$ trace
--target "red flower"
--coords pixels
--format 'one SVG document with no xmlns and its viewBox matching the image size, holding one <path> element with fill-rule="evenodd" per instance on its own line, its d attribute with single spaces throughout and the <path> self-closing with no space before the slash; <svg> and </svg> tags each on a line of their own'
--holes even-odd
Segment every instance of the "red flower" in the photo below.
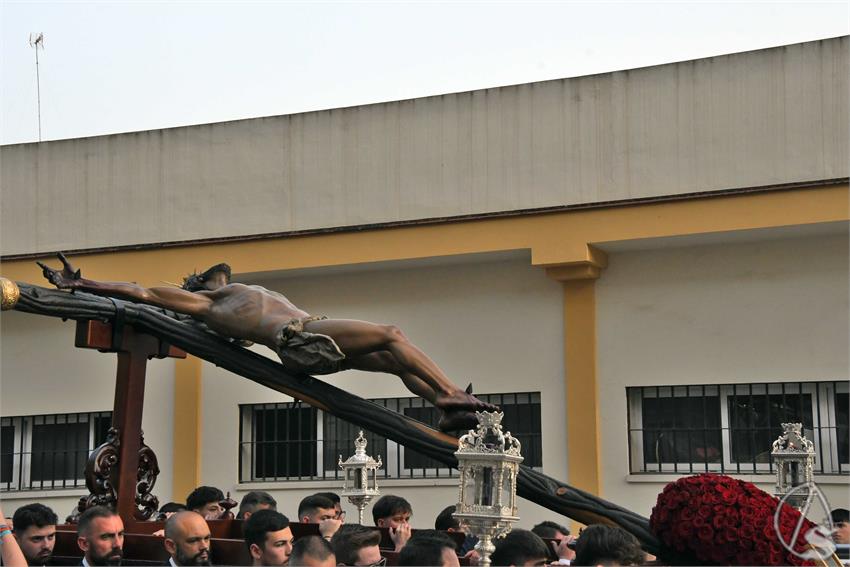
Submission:
<svg viewBox="0 0 850 567">
<path fill-rule="evenodd" d="M 723 515 L 715 515 L 712 519 L 712 526 L 716 529 L 720 530 L 719 529 L 725 526 L 725 516 Z"/>
<path fill-rule="evenodd" d="M 737 501 L 737 493 L 732 490 L 726 489 L 721 494 L 721 498 L 722 502 L 728 505 L 734 505 Z"/>
<path fill-rule="evenodd" d="M 706 525 L 702 527 L 697 531 L 697 536 L 701 541 L 706 542 L 710 542 L 713 540 L 715 533 L 711 526 Z"/>
<path fill-rule="evenodd" d="M 762 534 L 764 538 L 768 541 L 775 540 L 777 536 L 774 526 L 772 525 L 764 525 L 762 529 Z"/>
<path fill-rule="evenodd" d="M 797 557 L 787 553 L 780 545 L 779 536 L 774 529 L 774 516 L 778 501 L 752 484 L 743 482 L 727 476 L 712 474 L 700 474 L 668 484 L 659 497 L 650 520 L 650 528 L 666 546 L 691 556 L 694 562 L 710 562 L 729 565 L 775 565 L 801 562 Z M 801 516 L 795 510 L 783 508 L 780 513 L 779 524 L 783 539 L 788 541 Z M 802 531 L 812 526 L 807 522 Z"/>
</svg>

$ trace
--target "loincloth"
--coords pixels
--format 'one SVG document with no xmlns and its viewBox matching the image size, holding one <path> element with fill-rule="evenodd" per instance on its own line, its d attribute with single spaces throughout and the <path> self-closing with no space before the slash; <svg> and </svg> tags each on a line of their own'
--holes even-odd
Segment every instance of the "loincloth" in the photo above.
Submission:
<svg viewBox="0 0 850 567">
<path fill-rule="evenodd" d="M 277 346 L 276 351 L 286 369 L 295 372 L 314 374 L 331 374 L 341 370 L 341 361 L 346 357 L 332 338 L 326 335 L 304 331 L 304 324 L 313 321 L 327 319 L 327 317 L 307 317 L 300 319 L 293 319 L 287 322 L 280 330 L 277 335 Z"/>
</svg>

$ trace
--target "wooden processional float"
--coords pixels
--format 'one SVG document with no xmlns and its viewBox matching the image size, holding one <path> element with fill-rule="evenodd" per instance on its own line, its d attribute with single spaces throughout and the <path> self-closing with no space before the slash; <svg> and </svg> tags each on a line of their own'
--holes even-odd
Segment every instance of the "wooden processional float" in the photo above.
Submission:
<svg viewBox="0 0 850 567">
<path fill-rule="evenodd" d="M 146 519 L 156 505 L 150 491 L 157 472 L 155 457 L 142 441 L 141 423 L 145 366 L 148 357 L 183 357 L 188 353 L 385 437 L 451 467 L 456 467 L 457 439 L 410 418 L 375 404 L 308 375 L 298 375 L 288 372 L 280 363 L 250 351 L 205 330 L 188 317 L 155 307 L 78 292 L 70 293 L 1 278 L 2 309 L 77 321 L 76 346 L 118 353 L 118 368 L 112 429 L 111 449 L 98 448 L 91 455 L 87 469 L 87 486 L 92 493 L 87 499 L 92 505 L 111 501 L 129 529 L 132 524 Z M 648 519 L 596 496 L 549 477 L 523 464 L 517 482 L 518 495 L 556 513 L 586 524 L 600 523 L 620 527 L 634 535 L 648 553 L 658 554 L 660 542 L 650 531 Z M 109 475 L 102 475 L 106 463 Z"/>
</svg>

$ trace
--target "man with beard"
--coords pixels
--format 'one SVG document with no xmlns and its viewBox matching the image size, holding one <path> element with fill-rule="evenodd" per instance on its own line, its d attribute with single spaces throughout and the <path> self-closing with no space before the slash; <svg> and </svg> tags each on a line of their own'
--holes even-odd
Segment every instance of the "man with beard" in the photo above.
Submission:
<svg viewBox="0 0 850 567">
<path fill-rule="evenodd" d="M 87 510 L 80 516 L 77 531 L 78 535 L 77 542 L 79 547 L 85 554 L 81 564 L 85 567 L 120 565 L 123 557 L 124 526 L 121 517 L 105 507 L 97 506 Z"/>
<path fill-rule="evenodd" d="M 293 536 L 287 517 L 276 511 L 268 509 L 255 512 L 244 523 L 244 541 L 251 555 L 253 566 L 277 566 L 288 565 L 293 546 Z"/>
<path fill-rule="evenodd" d="M 179 566 L 196 566 L 211 565 L 210 558 L 210 543 L 211 537 L 209 528 L 204 518 L 196 512 L 188 511 L 182 511 L 175 514 L 168 519 L 165 526 L 165 534 L 164 546 L 170 556 L 169 563 L 172 567 Z"/>
<path fill-rule="evenodd" d="M 52 555 L 55 543 L 56 525 L 58 521 L 57 515 L 47 506 L 38 503 L 34 503 L 20 507 L 16 510 L 13 517 L 14 535 L 29 565 L 47 565 Z"/>
</svg>

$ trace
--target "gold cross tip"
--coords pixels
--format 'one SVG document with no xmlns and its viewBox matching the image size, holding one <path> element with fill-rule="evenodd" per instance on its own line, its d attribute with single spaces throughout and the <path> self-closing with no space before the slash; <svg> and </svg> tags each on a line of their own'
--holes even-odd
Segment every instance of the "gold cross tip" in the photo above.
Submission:
<svg viewBox="0 0 850 567">
<path fill-rule="evenodd" d="M 19 300 L 20 294 L 20 290 L 16 282 L 0 276 L 0 310 L 4 311 L 13 309 Z"/>
</svg>

